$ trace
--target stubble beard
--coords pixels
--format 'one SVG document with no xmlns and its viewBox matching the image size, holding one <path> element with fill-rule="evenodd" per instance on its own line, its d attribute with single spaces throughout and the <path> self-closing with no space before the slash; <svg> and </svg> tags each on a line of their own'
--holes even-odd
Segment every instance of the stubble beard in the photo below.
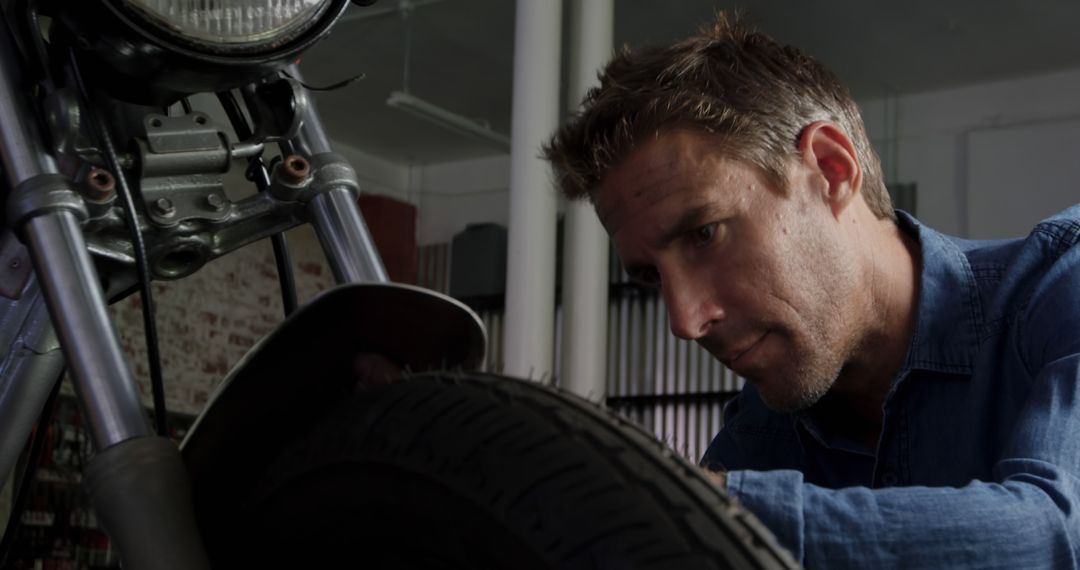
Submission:
<svg viewBox="0 0 1080 570">
<path fill-rule="evenodd" d="M 756 385 L 761 399 L 769 409 L 782 413 L 789 413 L 809 408 L 820 401 L 836 383 L 852 352 L 852 347 L 846 342 L 845 325 L 842 321 L 843 308 L 833 303 L 818 306 L 800 328 L 775 328 L 774 333 L 780 335 L 788 347 L 784 361 L 761 373 L 772 378 L 756 378 L 747 375 L 746 380 Z"/>
<path fill-rule="evenodd" d="M 779 413 L 789 413 L 810 408 L 829 392 L 838 380 L 845 365 L 854 353 L 853 339 L 859 336 L 850 334 L 856 329 L 857 314 L 849 305 L 850 300 L 835 292 L 856 291 L 858 283 L 856 268 L 845 254 L 845 246 L 820 233 L 812 232 L 797 242 L 796 249 L 787 254 L 791 264 L 783 274 L 790 276 L 802 276 L 799 283 L 788 283 L 788 291 L 802 291 L 799 306 L 806 309 L 801 324 L 784 331 L 788 346 L 787 361 L 773 368 L 774 377 L 757 385 L 764 387 L 759 393 L 766 406 Z"/>
<path fill-rule="evenodd" d="M 768 408 L 778 413 L 790 413 L 810 408 L 829 392 L 839 377 L 846 360 L 846 352 L 841 346 L 829 346 L 830 335 L 826 332 L 822 322 L 818 322 L 800 340 L 789 333 L 785 336 L 791 349 L 788 353 L 787 361 L 776 366 L 771 371 L 763 372 L 762 377 L 748 374 L 746 380 L 757 387 L 759 395 Z"/>
</svg>

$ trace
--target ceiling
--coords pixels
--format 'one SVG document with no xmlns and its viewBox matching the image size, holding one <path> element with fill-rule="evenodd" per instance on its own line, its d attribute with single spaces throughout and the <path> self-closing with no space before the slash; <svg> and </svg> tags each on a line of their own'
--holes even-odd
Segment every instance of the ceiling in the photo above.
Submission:
<svg viewBox="0 0 1080 570">
<path fill-rule="evenodd" d="M 683 37 L 711 19 L 715 11 L 737 9 L 777 40 L 798 46 L 825 63 L 845 81 L 858 99 L 924 91 L 1080 67 L 1080 3 L 1073 0 L 894 0 L 886 3 L 861 0 L 615 0 L 615 44 L 637 46 L 662 43 Z M 382 0 L 370 8 L 351 7 L 330 36 L 304 56 L 301 66 L 309 85 L 327 85 L 361 73 L 366 77 L 339 90 L 316 94 L 317 105 L 333 138 L 370 154 L 402 164 L 427 164 L 499 154 L 501 150 L 436 126 L 384 104 L 390 92 L 403 89 L 452 112 L 485 122 L 498 132 L 510 134 L 515 0 L 411 0 L 413 7 L 403 19 L 398 0 Z"/>
</svg>

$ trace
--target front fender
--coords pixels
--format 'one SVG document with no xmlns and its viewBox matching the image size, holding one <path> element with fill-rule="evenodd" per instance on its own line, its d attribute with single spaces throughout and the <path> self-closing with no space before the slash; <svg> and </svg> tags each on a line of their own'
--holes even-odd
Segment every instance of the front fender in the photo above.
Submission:
<svg viewBox="0 0 1080 570">
<path fill-rule="evenodd" d="M 180 449 L 190 474 L 197 516 L 202 520 L 228 505 L 231 490 L 250 483 L 273 457 L 275 448 L 319 420 L 322 413 L 355 389 L 354 361 L 359 353 L 377 353 L 414 372 L 450 368 L 475 369 L 482 361 L 486 344 L 483 324 L 468 307 L 444 295 L 413 286 L 394 284 L 349 284 L 327 291 L 298 310 L 256 345 L 232 370 L 191 428 Z"/>
</svg>

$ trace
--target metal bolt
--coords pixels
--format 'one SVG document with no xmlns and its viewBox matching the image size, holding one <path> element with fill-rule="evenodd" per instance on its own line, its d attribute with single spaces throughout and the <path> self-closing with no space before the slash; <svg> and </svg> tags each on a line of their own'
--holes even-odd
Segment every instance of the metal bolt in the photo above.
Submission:
<svg viewBox="0 0 1080 570">
<path fill-rule="evenodd" d="M 288 184 L 300 184 L 310 175 L 310 164 L 304 157 L 297 155 L 290 155 L 284 158 L 280 172 L 282 181 Z"/>
<path fill-rule="evenodd" d="M 175 208 L 171 200 L 167 198 L 160 198 L 154 202 L 155 209 L 161 216 L 169 217 L 175 213 Z"/>
<path fill-rule="evenodd" d="M 212 193 L 206 196 L 206 203 L 212 208 L 216 211 L 221 211 L 225 206 L 224 200 L 220 194 Z"/>
<path fill-rule="evenodd" d="M 87 175 L 84 181 L 84 188 L 86 196 L 94 201 L 103 202 L 111 198 L 115 192 L 115 179 L 109 171 L 94 167 Z"/>
</svg>

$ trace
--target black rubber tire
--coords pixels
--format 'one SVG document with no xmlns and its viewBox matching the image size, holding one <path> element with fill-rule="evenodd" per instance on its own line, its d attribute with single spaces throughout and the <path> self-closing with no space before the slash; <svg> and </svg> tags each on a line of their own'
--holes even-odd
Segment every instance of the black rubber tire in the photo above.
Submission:
<svg viewBox="0 0 1080 570">
<path fill-rule="evenodd" d="M 436 372 L 365 390 L 330 412 L 316 429 L 287 444 L 262 478 L 236 498 L 240 523 L 205 538 L 215 567 L 250 567 L 477 568 L 656 569 L 791 568 L 799 567 L 759 522 L 704 477 L 699 469 L 678 457 L 648 434 L 620 417 L 580 398 L 532 383 L 491 375 Z"/>
</svg>

